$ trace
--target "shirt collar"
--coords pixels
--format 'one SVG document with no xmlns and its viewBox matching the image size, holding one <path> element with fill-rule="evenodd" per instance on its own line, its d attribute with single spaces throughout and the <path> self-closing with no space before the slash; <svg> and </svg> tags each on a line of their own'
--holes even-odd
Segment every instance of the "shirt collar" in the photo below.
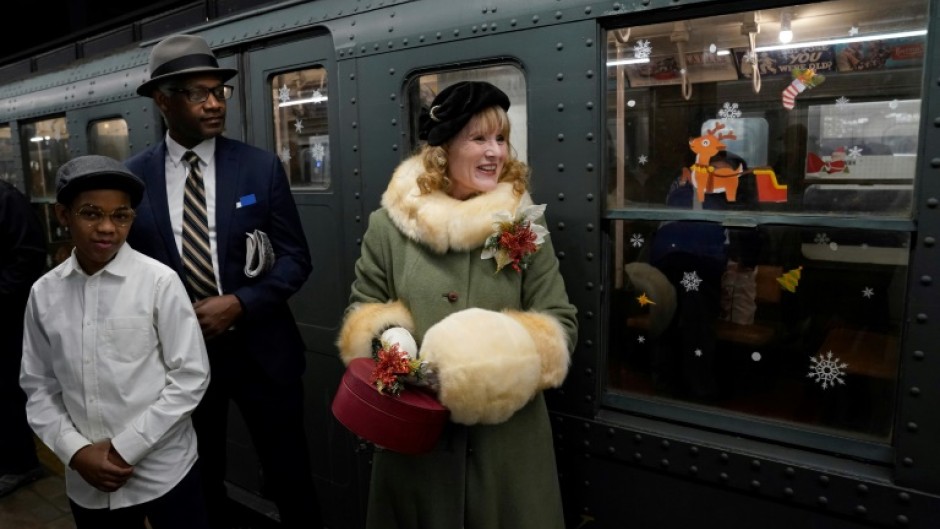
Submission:
<svg viewBox="0 0 940 529">
<path fill-rule="evenodd" d="M 114 258 L 95 274 L 89 275 L 85 272 L 79 263 L 76 256 L 76 250 L 73 248 L 72 252 L 61 271 L 61 276 L 66 277 L 70 275 L 77 274 L 88 277 L 105 272 L 119 277 L 128 276 L 132 272 L 131 261 L 131 255 L 133 251 L 129 244 L 125 241 Z"/>
<path fill-rule="evenodd" d="M 203 163 L 208 164 L 214 155 L 215 147 L 215 137 L 205 140 L 191 149 L 187 149 L 171 138 L 168 132 L 165 137 L 165 141 L 167 146 L 167 155 L 174 165 L 179 166 L 182 162 L 182 158 L 185 153 L 190 150 L 194 151 L 199 157 Z"/>
</svg>

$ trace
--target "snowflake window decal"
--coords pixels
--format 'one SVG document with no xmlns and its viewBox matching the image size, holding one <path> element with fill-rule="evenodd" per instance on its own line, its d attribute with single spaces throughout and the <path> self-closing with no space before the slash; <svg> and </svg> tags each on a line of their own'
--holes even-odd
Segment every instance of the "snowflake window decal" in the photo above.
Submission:
<svg viewBox="0 0 940 529">
<path fill-rule="evenodd" d="M 647 162 L 648 164 L 648 159 L 647 155 L 640 155 L 638 158 L 638 163 L 641 165 L 645 165 Z"/>
<path fill-rule="evenodd" d="M 849 151 L 847 155 L 849 158 L 853 159 L 857 159 L 861 157 L 863 149 L 857 146 L 853 146 Z"/>
<path fill-rule="evenodd" d="M 638 248 L 642 247 L 645 241 L 642 235 L 638 233 L 634 233 L 631 237 L 630 241 L 631 247 Z"/>
<path fill-rule="evenodd" d="M 325 156 L 325 148 L 323 143 L 316 143 L 311 149 L 311 155 L 314 160 L 318 162 L 322 162 Z"/>
<path fill-rule="evenodd" d="M 849 103 L 850 99 L 844 96 L 838 97 L 835 101 L 836 106 L 840 108 L 841 109 L 845 109 Z"/>
<path fill-rule="evenodd" d="M 725 102 L 722 107 L 718 112 L 718 118 L 723 119 L 735 119 L 740 118 L 742 114 L 739 108 L 738 103 Z"/>
<path fill-rule="evenodd" d="M 681 281 L 681 285 L 685 288 L 687 292 L 692 291 L 698 291 L 700 285 L 702 280 L 697 274 L 695 270 L 691 272 L 683 272 L 683 278 Z"/>
<path fill-rule="evenodd" d="M 638 40 L 634 46 L 634 54 L 635 58 L 640 59 L 647 59 L 650 57 L 652 48 L 649 40 L 642 39 Z"/>
<path fill-rule="evenodd" d="M 831 241 L 826 233 L 817 233 L 814 239 L 814 243 L 824 245 L 829 243 Z"/>
<path fill-rule="evenodd" d="M 283 163 L 288 163 L 291 159 L 290 149 L 287 147 L 285 147 L 280 151 L 279 156 Z"/>
<path fill-rule="evenodd" d="M 286 85 L 282 85 L 279 89 L 279 100 L 283 103 L 291 101 L 290 90 Z"/>
<path fill-rule="evenodd" d="M 637 338 L 638 343 L 642 344 L 645 343 L 645 336 L 641 335 L 640 334 Z"/>
<path fill-rule="evenodd" d="M 868 299 L 872 298 L 874 294 L 874 289 L 871 287 L 865 287 L 862 291 L 862 296 Z"/>
<path fill-rule="evenodd" d="M 833 359 L 832 351 L 829 351 L 824 355 L 820 353 L 817 357 L 810 356 L 810 370 L 806 377 L 813 379 L 814 382 L 821 383 L 822 389 L 826 389 L 830 387 L 834 387 L 836 383 L 843 385 L 845 384 L 843 377 L 848 364 L 844 362 L 840 362 L 840 358 Z"/>
</svg>

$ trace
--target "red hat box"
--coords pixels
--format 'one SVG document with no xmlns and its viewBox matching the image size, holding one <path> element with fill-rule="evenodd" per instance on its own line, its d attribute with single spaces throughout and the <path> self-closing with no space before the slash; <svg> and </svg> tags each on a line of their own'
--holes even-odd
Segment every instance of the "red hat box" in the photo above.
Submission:
<svg viewBox="0 0 940 529">
<path fill-rule="evenodd" d="M 398 396 L 380 392 L 372 381 L 372 373 L 376 364 L 371 358 L 358 358 L 350 361 L 332 403 L 332 413 L 350 431 L 380 447 L 405 454 L 417 454 L 429 452 L 435 445 L 449 417 L 449 412 L 437 399 L 433 392 L 424 387 L 408 385 Z"/>
</svg>

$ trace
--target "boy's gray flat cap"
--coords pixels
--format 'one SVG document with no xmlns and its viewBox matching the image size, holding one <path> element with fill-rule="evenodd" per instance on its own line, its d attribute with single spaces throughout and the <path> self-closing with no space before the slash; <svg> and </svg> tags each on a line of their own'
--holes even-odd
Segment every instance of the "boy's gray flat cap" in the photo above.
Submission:
<svg viewBox="0 0 940 529">
<path fill-rule="evenodd" d="M 130 196 L 132 208 L 136 208 L 143 196 L 145 185 L 143 181 L 131 172 L 120 162 L 108 156 L 94 155 L 85 155 L 70 160 L 58 168 L 56 179 L 56 198 L 59 203 L 69 205 L 78 194 L 84 191 L 102 189 L 115 189 L 127 192 Z"/>
</svg>

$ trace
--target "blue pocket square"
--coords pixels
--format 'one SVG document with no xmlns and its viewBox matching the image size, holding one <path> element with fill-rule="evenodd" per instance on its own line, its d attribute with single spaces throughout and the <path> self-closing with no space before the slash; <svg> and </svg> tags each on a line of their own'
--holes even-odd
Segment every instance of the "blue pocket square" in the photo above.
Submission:
<svg viewBox="0 0 940 529">
<path fill-rule="evenodd" d="M 239 208 L 252 205 L 257 202 L 256 198 L 254 194 L 247 194 L 249 195 L 242 196 L 236 204 L 236 208 Z"/>
</svg>

